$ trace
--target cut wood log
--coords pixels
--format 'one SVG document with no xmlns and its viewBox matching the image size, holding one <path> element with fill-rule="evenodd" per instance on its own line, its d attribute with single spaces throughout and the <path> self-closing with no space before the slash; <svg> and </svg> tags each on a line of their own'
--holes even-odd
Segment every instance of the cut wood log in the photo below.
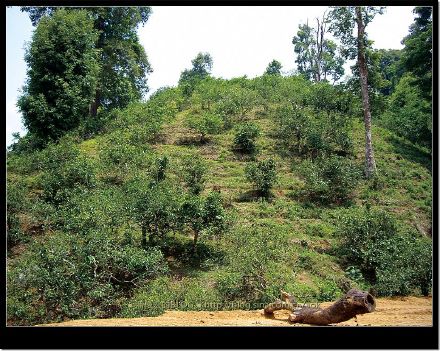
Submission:
<svg viewBox="0 0 440 351">
<path fill-rule="evenodd" d="M 277 310 L 289 310 L 293 312 L 289 316 L 289 321 L 292 323 L 319 325 L 326 325 L 343 322 L 355 317 L 360 314 L 369 313 L 375 311 L 376 303 L 374 298 L 370 293 L 357 290 L 358 289 L 351 289 L 341 298 L 325 309 L 309 307 L 299 307 L 292 295 L 282 292 L 281 296 L 282 300 L 278 300 L 266 306 L 264 310 L 265 314 L 270 315 Z"/>
</svg>

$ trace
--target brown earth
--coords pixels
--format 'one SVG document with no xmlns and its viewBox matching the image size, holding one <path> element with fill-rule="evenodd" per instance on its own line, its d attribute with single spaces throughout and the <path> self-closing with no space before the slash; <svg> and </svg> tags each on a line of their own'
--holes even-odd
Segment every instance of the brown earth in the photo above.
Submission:
<svg viewBox="0 0 440 351">
<path fill-rule="evenodd" d="M 289 311 L 276 311 L 272 318 L 267 317 L 263 314 L 263 310 L 252 310 L 250 311 L 238 310 L 233 311 L 166 311 L 163 315 L 156 317 L 124 318 L 75 320 L 59 323 L 48 324 L 44 326 L 294 326 L 287 321 Z M 376 301 L 376 310 L 372 313 L 357 316 L 357 324 L 355 318 L 336 325 L 341 326 L 432 326 L 432 297 L 399 297 L 397 298 L 378 298 Z M 321 308 L 329 306 L 331 302 L 319 304 Z"/>
</svg>

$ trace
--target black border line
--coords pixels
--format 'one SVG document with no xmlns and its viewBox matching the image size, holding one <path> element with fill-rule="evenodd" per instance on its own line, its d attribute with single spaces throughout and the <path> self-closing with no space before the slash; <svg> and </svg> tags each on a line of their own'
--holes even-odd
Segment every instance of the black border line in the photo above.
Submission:
<svg viewBox="0 0 440 351">
<path fill-rule="evenodd" d="M 378 348 L 403 349 L 438 349 L 438 172 L 438 13 L 439 7 L 437 2 L 424 0 L 418 1 L 376 1 L 356 1 L 356 4 L 394 6 L 433 6 L 433 150 L 433 232 L 433 327 L 268 327 L 11 327 L 1 326 L 0 337 L 0 347 L 7 349 L 80 349 L 84 348 L 113 349 L 125 349 L 129 348 L 148 349 L 152 348 L 157 349 L 171 348 L 212 349 L 238 348 L 249 349 L 314 349 L 319 348 L 336 349 L 374 349 Z M 121 0 L 117 1 L 103 0 L 66 1 L 58 0 L 5 0 L 5 6 L 24 6 L 28 5 L 51 6 L 112 6 L 207 5 L 257 5 L 311 6 L 352 5 L 354 1 L 340 0 L 332 2 L 319 0 L 299 1 L 275 0 L 269 2 L 260 0 L 214 0 L 204 1 L 196 0 L 174 1 L 145 0 L 135 1 Z M 1 241 L 4 257 L 1 261 L 1 281 L 3 285 L 0 302 L 2 314 L 5 318 L 6 286 L 6 233 Z M 4 195 L 2 205 L 2 217 L 6 223 L 6 154 L 2 153 L 4 158 L 2 176 Z M 3 18 L 6 27 L 6 7 Z M 4 103 L 6 107 L 6 98 L 4 94 Z M 2 126 L 6 127 L 4 118 Z"/>
</svg>

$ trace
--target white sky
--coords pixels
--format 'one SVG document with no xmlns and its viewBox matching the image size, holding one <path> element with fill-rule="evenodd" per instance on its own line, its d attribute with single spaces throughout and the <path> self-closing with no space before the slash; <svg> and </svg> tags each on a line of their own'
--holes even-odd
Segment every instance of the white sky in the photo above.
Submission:
<svg viewBox="0 0 440 351">
<path fill-rule="evenodd" d="M 146 51 L 154 71 L 148 78 L 151 93 L 163 86 L 175 86 L 182 71 L 191 67 L 191 60 L 200 52 L 209 52 L 213 58 L 213 77 L 231 78 L 246 75 L 251 78 L 262 74 L 270 61 L 274 58 L 282 63 L 284 73 L 295 69 L 295 56 L 291 41 L 301 23 L 305 23 L 308 18 L 311 24 L 316 16 L 321 16 L 326 7 L 320 6 L 232 6 L 208 6 L 204 7 L 180 6 L 153 6 L 153 12 L 145 26 L 139 29 L 140 40 Z M 24 50 L 24 41 L 30 40 L 33 29 L 27 14 L 21 13 L 18 8 L 7 8 L 7 63 L 6 140 L 6 146 L 12 142 L 11 133 L 17 131 L 24 132 L 19 113 L 15 106 L 18 95 L 18 89 L 23 86 L 26 75 L 26 66 L 23 60 Z M 401 40 L 407 35 L 409 26 L 413 21 L 412 6 L 388 6 L 384 15 L 378 15 L 366 28 L 370 39 L 374 40 L 374 48 L 402 49 Z"/>
</svg>

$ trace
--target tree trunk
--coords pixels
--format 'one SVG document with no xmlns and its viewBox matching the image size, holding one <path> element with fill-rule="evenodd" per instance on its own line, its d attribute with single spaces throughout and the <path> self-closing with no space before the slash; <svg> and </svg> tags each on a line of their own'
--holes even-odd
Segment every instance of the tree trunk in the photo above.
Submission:
<svg viewBox="0 0 440 351">
<path fill-rule="evenodd" d="M 283 301 L 279 300 L 277 302 L 267 305 L 264 310 L 265 314 L 270 315 L 276 310 L 286 309 L 293 312 L 289 317 L 289 321 L 292 323 L 319 325 L 326 325 L 343 322 L 355 317 L 359 314 L 369 313 L 375 311 L 376 303 L 374 297 L 367 292 L 360 291 L 355 289 L 351 289 L 345 295 L 330 306 L 324 309 L 308 307 L 297 307 L 298 305 L 290 294 L 281 292 Z"/>
<path fill-rule="evenodd" d="M 193 249 L 193 253 L 195 254 L 197 250 L 197 244 L 199 233 L 197 230 L 194 230 L 194 234 Z"/>
<path fill-rule="evenodd" d="M 91 103 L 89 111 L 91 116 L 94 117 L 96 117 L 98 109 L 98 108 L 100 105 L 100 97 L 98 91 L 96 91 L 95 98 L 95 100 Z"/>
<path fill-rule="evenodd" d="M 147 237 L 146 233 L 147 229 L 145 225 L 143 225 L 142 228 L 142 247 L 145 248 L 146 248 L 147 244 Z"/>
<path fill-rule="evenodd" d="M 370 178 L 376 171 L 376 167 L 373 150 L 371 130 L 371 116 L 368 92 L 368 83 L 367 79 L 368 73 L 365 56 L 364 35 L 365 26 L 363 22 L 361 11 L 361 7 L 357 6 L 356 9 L 356 19 L 358 31 L 358 64 L 360 76 L 360 81 L 362 97 L 365 131 L 366 140 L 365 153 L 366 158 L 365 171 L 366 178 Z"/>
<path fill-rule="evenodd" d="M 99 37 L 96 46 L 97 49 L 102 49 L 104 45 L 105 39 L 105 35 L 104 31 L 105 27 L 105 19 L 101 16 L 100 16 L 95 20 L 94 27 L 100 32 Z M 89 111 L 91 116 L 96 117 L 101 98 L 100 93 L 98 88 L 95 93 L 95 98 L 93 102 L 91 103 Z M 103 60 L 102 53 L 101 55 L 101 61 Z"/>
</svg>

